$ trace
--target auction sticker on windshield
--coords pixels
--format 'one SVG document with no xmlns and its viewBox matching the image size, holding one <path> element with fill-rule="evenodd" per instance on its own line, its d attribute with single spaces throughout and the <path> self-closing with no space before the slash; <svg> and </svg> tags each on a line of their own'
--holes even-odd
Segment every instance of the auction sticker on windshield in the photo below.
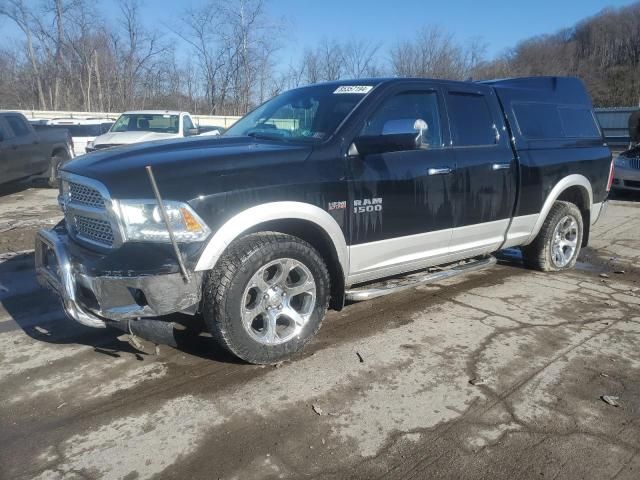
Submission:
<svg viewBox="0 0 640 480">
<path fill-rule="evenodd" d="M 366 94 L 374 87 L 370 86 L 363 86 L 352 85 L 348 86 L 340 86 L 332 93 L 337 94 Z"/>
</svg>

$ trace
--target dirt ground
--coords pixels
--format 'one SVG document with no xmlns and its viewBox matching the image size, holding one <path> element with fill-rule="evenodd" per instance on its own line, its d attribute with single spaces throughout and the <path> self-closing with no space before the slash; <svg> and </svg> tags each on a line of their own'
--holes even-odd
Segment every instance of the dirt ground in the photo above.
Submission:
<svg viewBox="0 0 640 480">
<path fill-rule="evenodd" d="M 523 269 L 514 253 L 505 255 L 499 266 L 434 286 L 421 287 L 329 313 L 319 333 L 304 352 L 275 368 L 244 365 L 217 349 L 208 335 L 185 332 L 179 349 L 162 346 L 158 355 L 139 354 L 115 331 L 88 329 L 65 318 L 55 297 L 37 286 L 33 276 L 32 237 L 37 228 L 53 226 L 60 218 L 53 190 L 14 188 L 0 194 L 0 479 L 130 479 L 163 478 L 228 479 L 459 478 L 474 479 L 557 478 L 640 479 L 640 200 L 629 197 L 610 202 L 606 216 L 592 232 L 591 246 L 583 251 L 578 268 L 563 274 L 544 274 Z M 616 406 L 604 402 L 603 396 L 617 397 Z"/>
</svg>

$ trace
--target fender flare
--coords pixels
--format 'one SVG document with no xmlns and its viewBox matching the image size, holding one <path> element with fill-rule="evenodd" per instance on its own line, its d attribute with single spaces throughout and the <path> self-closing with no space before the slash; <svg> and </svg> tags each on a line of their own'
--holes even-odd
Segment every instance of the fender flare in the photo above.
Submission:
<svg viewBox="0 0 640 480">
<path fill-rule="evenodd" d="M 590 181 L 585 176 L 578 174 L 572 174 L 561 179 L 553 188 L 548 195 L 544 203 L 533 230 L 523 245 L 527 245 L 535 239 L 548 215 L 549 212 L 555 202 L 562 193 L 569 188 L 575 186 L 583 187 L 586 191 L 588 196 L 588 205 L 590 209 L 593 204 L 593 195 Z"/>
<path fill-rule="evenodd" d="M 216 264 L 219 258 L 230 244 L 244 232 L 259 224 L 270 221 L 293 219 L 304 220 L 314 223 L 326 233 L 333 244 L 344 275 L 348 274 L 348 250 L 343 232 L 337 222 L 329 213 L 314 205 L 308 203 L 291 201 L 265 203 L 249 208 L 237 214 L 222 225 L 208 242 L 195 267 L 195 271 L 202 271 L 211 270 Z"/>
</svg>

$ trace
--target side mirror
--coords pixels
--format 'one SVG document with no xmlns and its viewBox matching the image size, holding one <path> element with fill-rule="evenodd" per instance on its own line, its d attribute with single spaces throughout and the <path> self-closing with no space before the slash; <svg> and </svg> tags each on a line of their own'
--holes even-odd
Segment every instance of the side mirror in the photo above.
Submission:
<svg viewBox="0 0 640 480">
<path fill-rule="evenodd" d="M 185 136 L 194 136 L 199 134 L 199 129 L 197 128 L 189 128 L 191 129 L 187 129 L 185 133 Z"/>
<path fill-rule="evenodd" d="M 352 145 L 349 149 L 349 155 L 359 155 L 363 156 L 401 151 L 417 150 L 421 146 L 421 136 L 415 133 L 403 134 L 376 135 L 372 136 L 361 136 L 355 139 Z"/>
</svg>

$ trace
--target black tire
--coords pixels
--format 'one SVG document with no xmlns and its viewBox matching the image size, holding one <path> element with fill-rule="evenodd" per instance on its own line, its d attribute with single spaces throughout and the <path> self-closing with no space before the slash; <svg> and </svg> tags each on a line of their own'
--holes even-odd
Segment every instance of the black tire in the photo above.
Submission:
<svg viewBox="0 0 640 480">
<path fill-rule="evenodd" d="M 583 221 L 581 213 L 577 206 L 572 203 L 564 201 L 556 201 L 549 212 L 540 231 L 532 243 L 522 248 L 523 256 L 525 265 L 530 268 L 546 272 L 559 271 L 569 269 L 574 267 L 579 253 L 582 241 L 584 229 Z M 575 251 L 566 265 L 559 266 L 552 257 L 553 253 L 554 234 L 559 223 L 567 217 L 572 217 L 577 222 L 577 234 Z"/>
<path fill-rule="evenodd" d="M 301 349 L 319 329 L 328 307 L 330 292 L 330 277 L 323 259 L 311 245 L 297 237 L 275 232 L 261 232 L 248 235 L 234 242 L 220 259 L 214 269 L 205 276 L 203 288 L 203 317 L 209 331 L 220 345 L 241 359 L 254 364 L 273 364 L 285 359 Z M 310 305 L 310 316 L 298 334 L 284 343 L 267 345 L 258 341 L 250 335 L 242 319 L 242 311 L 249 282 L 258 271 L 271 262 L 287 258 L 300 262 L 309 270 L 315 282 L 315 304 Z"/>
<path fill-rule="evenodd" d="M 69 155 L 65 152 L 56 152 L 51 159 L 50 165 L 47 176 L 47 183 L 49 187 L 54 188 L 58 188 L 59 184 L 58 174 L 58 170 L 62 163 L 66 162 L 69 159 Z"/>
</svg>

